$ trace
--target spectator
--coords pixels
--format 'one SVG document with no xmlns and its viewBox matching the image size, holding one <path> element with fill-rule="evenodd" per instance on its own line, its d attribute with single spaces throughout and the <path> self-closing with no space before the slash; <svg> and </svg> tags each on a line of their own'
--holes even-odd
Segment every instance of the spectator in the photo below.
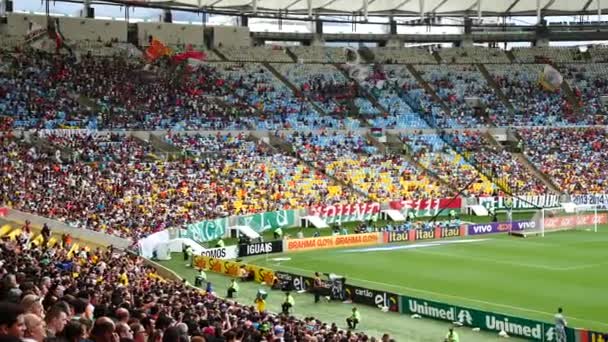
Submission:
<svg viewBox="0 0 608 342">
<path fill-rule="evenodd" d="M 45 324 L 44 320 L 40 317 L 32 313 L 27 313 L 23 315 L 23 319 L 25 327 L 23 342 L 42 342 L 46 339 Z"/>
<path fill-rule="evenodd" d="M 0 323 L 0 335 L 9 335 L 21 339 L 24 337 L 24 333 L 26 328 L 24 322 L 24 312 L 20 305 L 8 302 L 0 302 Z"/>
</svg>

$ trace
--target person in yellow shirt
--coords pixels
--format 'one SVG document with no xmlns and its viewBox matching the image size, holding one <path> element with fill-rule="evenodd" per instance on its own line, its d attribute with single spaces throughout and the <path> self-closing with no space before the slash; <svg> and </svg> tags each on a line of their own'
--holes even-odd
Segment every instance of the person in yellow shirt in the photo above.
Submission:
<svg viewBox="0 0 608 342">
<path fill-rule="evenodd" d="M 259 290 L 254 301 L 257 311 L 261 313 L 264 312 L 265 312 L 266 307 L 266 303 L 265 298 L 266 294 L 264 291 L 260 290 Z"/>
<path fill-rule="evenodd" d="M 119 279 L 119 283 L 123 285 L 124 286 L 128 286 L 129 284 L 129 282 L 127 274 L 125 270 L 123 269 L 120 274 Z"/>
</svg>

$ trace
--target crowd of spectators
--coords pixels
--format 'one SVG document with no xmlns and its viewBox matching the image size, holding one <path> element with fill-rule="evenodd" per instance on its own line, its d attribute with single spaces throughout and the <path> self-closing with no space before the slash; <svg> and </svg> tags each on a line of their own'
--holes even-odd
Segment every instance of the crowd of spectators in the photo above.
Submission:
<svg viewBox="0 0 608 342">
<path fill-rule="evenodd" d="M 494 144 L 483 132 L 476 131 L 455 132 L 444 133 L 444 139 L 449 143 L 456 148 L 456 152 L 462 155 L 472 164 L 499 186 L 509 194 L 529 195 L 546 194 L 548 190 L 544 183 L 539 179 L 528 169 L 524 163 L 511 153 Z"/>
<path fill-rule="evenodd" d="M 568 64 L 562 65 L 561 69 L 564 73 L 564 77 L 570 84 L 578 101 L 578 104 L 582 111 L 582 115 L 596 116 L 587 118 L 587 121 L 591 123 L 604 124 L 606 121 L 604 114 L 606 113 L 605 106 L 601 101 L 601 96 L 608 94 L 608 80 L 604 77 L 608 71 L 608 65 L 602 63 L 590 64 Z"/>
<path fill-rule="evenodd" d="M 439 127 L 464 128 L 489 126 L 486 116 L 493 117 L 504 117 L 507 110 L 492 88 L 488 85 L 484 77 L 475 65 L 440 65 L 438 66 L 418 66 L 417 69 L 421 72 L 422 76 L 434 89 L 436 93 L 446 104 L 450 110 L 450 116 L 443 115 L 437 122 Z M 478 98 L 480 103 L 473 106 L 464 100 L 468 98 Z"/>
<path fill-rule="evenodd" d="M 415 159 L 424 167 L 446 183 L 449 184 L 459 191 L 464 189 L 463 196 L 481 195 L 490 195 L 496 190 L 494 184 L 490 181 L 473 166 L 457 153 L 436 134 L 423 134 L 422 132 L 413 134 L 402 134 L 401 138 Z"/>
<path fill-rule="evenodd" d="M 585 124 L 586 120 L 575 115 L 572 106 L 562 94 L 560 90 L 553 92 L 544 90 L 538 81 L 544 68 L 544 64 L 531 64 L 497 65 L 487 65 L 487 69 L 503 92 L 512 104 L 515 111 L 514 116 L 506 115 L 492 115 L 491 120 L 501 126 L 529 126 L 579 124 Z"/>
<path fill-rule="evenodd" d="M 312 163 L 317 168 L 365 194 L 370 200 L 383 202 L 403 198 L 411 199 L 432 198 L 441 197 L 449 193 L 449 189 L 441 186 L 430 177 L 399 155 L 390 155 L 375 153 L 376 148 L 368 143 L 364 138 L 350 134 L 345 135 L 336 133 L 315 135 L 308 133 L 295 133 L 286 137 L 294 148 L 299 157 Z"/>
<path fill-rule="evenodd" d="M 103 159 L 90 163 L 79 159 L 72 161 L 59 160 L 54 156 L 12 138 L 2 137 L 0 164 L 1 170 L 0 201 L 16 209 L 59 220 L 75 227 L 92 229 L 135 240 L 153 232 L 190 223 L 232 215 L 308 207 L 313 205 L 358 202 L 348 190 L 332 182 L 327 176 L 299 162 L 296 158 L 272 151 L 266 146 L 240 138 L 220 137 L 201 139 L 210 143 L 199 147 L 200 152 L 221 151 L 221 156 L 216 158 L 185 156 L 183 160 L 171 161 L 150 161 L 138 159 Z M 200 144 L 200 139 L 175 138 L 188 150 L 188 143 Z M 136 157 L 134 150 L 130 155 Z"/>
<path fill-rule="evenodd" d="M 535 128 L 533 129 L 522 129 L 518 131 L 525 142 L 525 154 L 539 170 L 550 177 L 563 192 L 570 194 L 580 194 L 601 193 L 605 191 L 608 180 L 608 163 L 605 156 L 607 146 L 608 136 L 604 128 L 570 128 L 566 129 L 544 128 Z"/>
<path fill-rule="evenodd" d="M 143 259 L 112 248 L 91 250 L 84 248 L 73 253 L 59 245 L 55 246 L 28 244 L 19 239 L 3 239 L 0 243 L 0 313 L 0 340 L 5 341 L 23 341 L 38 342 L 53 341 L 134 342 L 277 341 L 375 341 L 363 333 L 338 328 L 337 324 L 327 324 L 313 318 L 299 319 L 287 314 L 275 314 L 244 304 L 219 298 L 214 292 L 191 287 L 186 280 L 174 280 L 161 277 L 154 268 L 145 264 Z"/>
<path fill-rule="evenodd" d="M 139 161 L 143 159 L 152 152 L 151 146 L 131 136 L 124 136 L 119 133 L 103 132 L 91 132 L 75 130 L 73 134 L 68 135 L 64 134 L 54 133 L 52 129 L 49 133 L 42 131 L 41 137 L 52 144 L 56 148 L 68 151 L 71 155 L 69 159 L 75 161 L 91 162 L 98 161 Z"/>
</svg>

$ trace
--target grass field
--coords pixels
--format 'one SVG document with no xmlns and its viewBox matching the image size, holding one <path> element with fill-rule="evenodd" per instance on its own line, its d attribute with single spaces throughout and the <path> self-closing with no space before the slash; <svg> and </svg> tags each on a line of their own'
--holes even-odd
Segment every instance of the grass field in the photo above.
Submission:
<svg viewBox="0 0 608 342">
<path fill-rule="evenodd" d="M 585 231 L 567 231 L 548 234 L 544 237 L 518 238 L 502 235 L 484 236 L 470 243 L 456 243 L 427 247 L 399 249 L 397 244 L 390 245 L 388 250 L 369 248 L 309 251 L 284 255 L 292 259 L 278 264 L 265 257 L 257 257 L 245 261 L 276 269 L 310 276 L 315 271 L 343 274 L 352 284 L 502 313 L 542 320 L 550 321 L 558 306 L 563 306 L 571 326 L 593 329 L 604 331 L 608 330 L 608 271 L 608 227 L 604 226 L 597 233 Z"/>
</svg>

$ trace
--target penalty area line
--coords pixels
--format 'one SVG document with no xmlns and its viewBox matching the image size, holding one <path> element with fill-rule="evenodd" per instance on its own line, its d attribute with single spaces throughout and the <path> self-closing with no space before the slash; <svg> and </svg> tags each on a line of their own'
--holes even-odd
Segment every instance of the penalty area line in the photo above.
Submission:
<svg viewBox="0 0 608 342">
<path fill-rule="evenodd" d="M 415 288 L 405 286 L 386 283 L 374 281 L 351 277 L 344 275 L 347 280 L 350 279 L 358 282 L 379 285 L 395 289 L 400 289 L 408 291 L 452 298 L 460 300 L 464 300 L 472 302 L 506 308 L 524 312 L 528 312 L 538 314 L 549 317 L 553 317 L 554 313 L 547 312 L 515 306 L 476 299 L 455 295 L 452 295 L 439 292 Z M 568 316 L 567 319 L 589 323 L 593 323 L 599 325 L 608 327 L 608 323 L 570 316 Z M 281 265 L 280 268 L 298 271 L 304 271 L 312 274 L 317 271 L 296 267 Z"/>
</svg>

